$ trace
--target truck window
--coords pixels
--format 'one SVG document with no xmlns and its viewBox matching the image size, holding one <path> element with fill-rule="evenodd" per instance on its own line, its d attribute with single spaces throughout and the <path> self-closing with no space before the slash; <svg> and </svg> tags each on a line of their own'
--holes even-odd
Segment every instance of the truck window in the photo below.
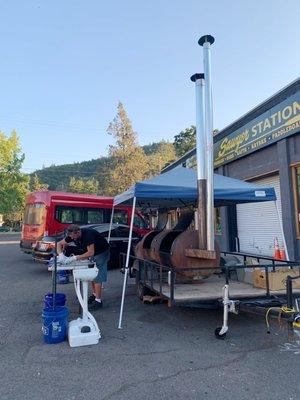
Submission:
<svg viewBox="0 0 300 400">
<path fill-rule="evenodd" d="M 134 226 L 138 227 L 142 229 L 146 229 L 147 228 L 147 224 L 145 220 L 139 215 L 135 214 L 134 219 Z"/>
<path fill-rule="evenodd" d="M 36 203 L 34 204 L 27 204 L 25 209 L 24 220 L 24 224 L 33 225 L 40 225 L 44 222 L 45 210 L 45 205 L 42 203 Z"/>
<path fill-rule="evenodd" d="M 113 222 L 115 223 L 128 225 L 128 214 L 126 210 L 114 210 Z"/>
<path fill-rule="evenodd" d="M 107 210 L 100 208 L 74 207 L 65 206 L 57 206 L 55 212 L 55 219 L 59 222 L 65 224 L 92 224 L 108 222 L 110 221 L 105 212 Z"/>
<path fill-rule="evenodd" d="M 94 224 L 108 222 L 110 221 L 104 221 L 104 210 L 102 209 L 88 209 L 87 212 L 87 224 Z"/>
<path fill-rule="evenodd" d="M 72 212 L 72 210 L 65 209 L 67 210 L 61 210 L 61 213 L 60 213 L 58 218 L 56 219 L 58 220 L 62 223 L 72 223 L 73 219 Z"/>
<path fill-rule="evenodd" d="M 79 207 L 78 207 L 57 206 L 55 210 L 55 219 L 59 222 L 65 224 L 83 224 L 85 223 L 84 218 L 84 209 Z"/>
</svg>

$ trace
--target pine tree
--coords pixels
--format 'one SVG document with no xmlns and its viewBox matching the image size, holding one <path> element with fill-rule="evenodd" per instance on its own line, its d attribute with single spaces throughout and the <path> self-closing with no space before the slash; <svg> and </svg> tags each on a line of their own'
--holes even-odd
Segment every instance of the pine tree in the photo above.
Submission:
<svg viewBox="0 0 300 400">
<path fill-rule="evenodd" d="M 90 194 L 97 194 L 99 191 L 99 182 L 94 178 L 87 179 L 71 177 L 69 183 L 68 187 L 68 191 L 75 193 Z"/>
<path fill-rule="evenodd" d="M 29 189 L 32 193 L 32 191 L 37 191 L 46 190 L 48 189 L 48 185 L 47 184 L 43 184 L 40 180 L 37 174 L 36 173 L 32 175 L 31 174 L 30 179 Z"/>
<path fill-rule="evenodd" d="M 148 160 L 148 171 L 147 175 L 149 178 L 160 174 L 162 169 L 167 165 L 176 160 L 176 156 L 175 151 L 173 144 L 165 141 L 161 141 L 156 147 L 155 152 L 147 156 Z"/>
<path fill-rule="evenodd" d="M 105 188 L 106 195 L 114 195 L 127 189 L 136 182 L 142 180 L 147 176 L 148 164 L 147 158 L 142 148 L 138 144 L 137 134 L 133 130 L 131 122 L 129 119 L 122 103 L 118 103 L 118 108 L 117 115 L 109 125 L 107 132 L 115 139 L 116 144 L 109 147 L 109 154 L 112 158 L 112 166 L 106 171 Z"/>
</svg>

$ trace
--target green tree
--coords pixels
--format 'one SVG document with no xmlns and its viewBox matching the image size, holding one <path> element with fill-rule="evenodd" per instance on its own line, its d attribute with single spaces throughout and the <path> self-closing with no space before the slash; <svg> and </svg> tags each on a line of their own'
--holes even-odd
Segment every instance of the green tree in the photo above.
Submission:
<svg viewBox="0 0 300 400">
<path fill-rule="evenodd" d="M 148 169 L 147 176 L 150 177 L 160 174 L 161 170 L 167 165 L 172 162 L 176 159 L 176 155 L 175 150 L 173 144 L 165 141 L 160 141 L 155 148 L 155 151 L 147 156 L 148 160 Z"/>
<path fill-rule="evenodd" d="M 20 171 L 25 157 L 22 153 L 18 135 L 14 130 L 8 138 L 3 132 L 0 132 L 0 213 L 5 216 L 9 214 L 21 212 L 23 208 L 26 194 L 28 191 L 29 177 Z"/>
<path fill-rule="evenodd" d="M 196 146 L 196 127 L 192 125 L 191 127 L 186 129 L 178 134 L 174 136 L 174 145 L 177 157 L 180 157 L 184 155 L 189 151 L 195 148 Z M 219 129 L 214 129 L 213 132 L 213 136 L 215 136 L 219 133 Z"/>
<path fill-rule="evenodd" d="M 148 168 L 147 158 L 142 148 L 138 144 L 137 135 L 133 130 L 131 122 L 129 119 L 122 103 L 118 104 L 117 114 L 113 121 L 109 125 L 107 131 L 115 140 L 117 143 L 109 148 L 109 154 L 112 158 L 112 164 L 109 170 L 107 168 L 105 179 L 105 191 L 107 195 L 114 195 L 127 189 L 134 183 L 145 178 Z"/>
<path fill-rule="evenodd" d="M 37 174 L 36 173 L 30 176 L 29 188 L 30 192 L 37 191 L 46 190 L 48 189 L 48 185 L 41 182 Z"/>
<path fill-rule="evenodd" d="M 174 136 L 174 145 L 177 157 L 181 157 L 182 156 L 190 150 L 191 150 L 196 147 L 196 130 L 195 126 L 191 126 L 191 127 L 186 129 L 178 134 Z"/>
<path fill-rule="evenodd" d="M 87 179 L 71 177 L 69 182 L 68 191 L 75 193 L 90 194 L 97 194 L 99 191 L 99 182 L 94 178 Z"/>
</svg>

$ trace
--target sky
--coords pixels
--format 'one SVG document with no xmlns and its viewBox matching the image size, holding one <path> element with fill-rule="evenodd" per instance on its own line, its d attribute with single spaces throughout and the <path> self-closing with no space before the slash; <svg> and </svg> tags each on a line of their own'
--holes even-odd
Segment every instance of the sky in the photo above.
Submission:
<svg viewBox="0 0 300 400">
<path fill-rule="evenodd" d="M 189 78 L 192 74 L 203 71 L 203 51 L 197 42 L 202 35 L 211 34 L 216 38 L 211 50 L 214 115 L 214 127 L 220 130 L 300 76 L 299 28 L 300 0 L 213 0 L 209 2 L 202 0 L 112 0 L 108 1 L 94 0 L 0 0 L 0 93 L 0 130 L 9 136 L 14 128 L 18 133 L 25 158 L 22 171 L 29 173 L 44 167 L 88 160 L 107 155 L 109 146 L 114 143 L 106 128 L 116 115 L 118 102 L 122 101 L 142 146 L 163 139 L 173 142 L 174 135 L 195 123 L 195 89 Z"/>
</svg>

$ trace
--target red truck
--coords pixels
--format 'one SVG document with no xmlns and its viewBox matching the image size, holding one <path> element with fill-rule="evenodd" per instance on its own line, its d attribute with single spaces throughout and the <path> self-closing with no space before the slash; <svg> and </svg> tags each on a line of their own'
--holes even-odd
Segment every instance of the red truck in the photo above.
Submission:
<svg viewBox="0 0 300 400">
<path fill-rule="evenodd" d="M 31 193 L 27 196 L 20 245 L 21 250 L 26 253 L 31 253 L 34 245 L 39 240 L 45 235 L 50 236 L 63 232 L 66 227 L 71 224 L 76 224 L 80 225 L 108 223 L 110 222 L 113 203 L 113 198 L 101 196 L 52 191 L 36 191 Z M 129 225 L 132 217 L 132 208 L 129 206 L 117 206 L 114 211 L 113 222 L 122 224 Z M 134 223 L 135 231 L 141 235 L 143 235 L 149 231 L 148 225 L 142 214 L 136 211 L 134 217 Z"/>
</svg>

